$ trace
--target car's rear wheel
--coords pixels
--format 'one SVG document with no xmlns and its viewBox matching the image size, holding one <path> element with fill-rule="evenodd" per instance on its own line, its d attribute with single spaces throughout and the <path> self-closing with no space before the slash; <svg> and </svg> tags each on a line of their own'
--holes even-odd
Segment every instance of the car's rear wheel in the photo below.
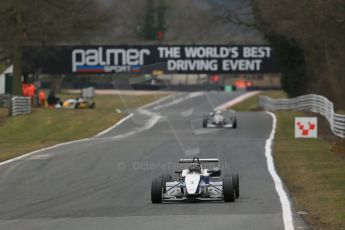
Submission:
<svg viewBox="0 0 345 230">
<path fill-rule="evenodd" d="M 152 203 L 161 203 L 162 201 L 162 187 L 163 183 L 162 182 L 162 178 L 158 177 L 158 178 L 153 179 L 151 186 L 151 199 Z"/>
<path fill-rule="evenodd" d="M 239 178 L 238 174 L 232 174 L 232 179 L 233 185 L 235 192 L 235 197 L 238 198 L 239 198 L 240 194 L 239 185 Z"/>
<path fill-rule="evenodd" d="M 235 193 L 233 184 L 232 177 L 225 177 L 223 180 L 223 198 L 225 202 L 234 202 L 235 200 Z"/>
</svg>

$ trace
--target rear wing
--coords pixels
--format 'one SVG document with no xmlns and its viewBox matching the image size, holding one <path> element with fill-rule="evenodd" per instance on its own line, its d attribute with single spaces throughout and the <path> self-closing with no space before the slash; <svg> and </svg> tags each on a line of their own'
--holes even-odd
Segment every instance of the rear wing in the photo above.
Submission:
<svg viewBox="0 0 345 230">
<path fill-rule="evenodd" d="M 196 157 L 192 159 L 181 159 L 180 158 L 179 163 L 197 163 L 212 162 L 217 162 L 215 163 L 219 162 L 219 159 L 217 158 L 202 158 L 200 159 Z"/>
</svg>

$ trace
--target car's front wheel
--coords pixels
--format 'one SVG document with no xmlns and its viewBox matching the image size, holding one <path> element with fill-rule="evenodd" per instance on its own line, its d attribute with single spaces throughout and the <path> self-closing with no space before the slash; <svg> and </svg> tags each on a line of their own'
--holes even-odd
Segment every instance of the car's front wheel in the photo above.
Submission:
<svg viewBox="0 0 345 230">
<path fill-rule="evenodd" d="M 152 203 L 161 203 L 162 201 L 162 189 L 163 181 L 161 177 L 156 177 L 158 178 L 153 179 L 151 186 L 151 199 Z"/>
<path fill-rule="evenodd" d="M 234 202 L 235 200 L 235 192 L 233 184 L 232 177 L 225 177 L 223 180 L 223 198 L 225 202 Z"/>
</svg>

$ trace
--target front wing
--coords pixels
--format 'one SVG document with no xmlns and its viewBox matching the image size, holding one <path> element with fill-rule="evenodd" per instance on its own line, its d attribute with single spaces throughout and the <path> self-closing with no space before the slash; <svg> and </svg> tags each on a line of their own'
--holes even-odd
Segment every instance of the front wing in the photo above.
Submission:
<svg viewBox="0 0 345 230">
<path fill-rule="evenodd" d="M 222 200 L 223 198 L 223 182 L 221 181 L 211 181 L 208 183 L 201 186 L 202 185 L 199 186 L 197 194 L 193 195 L 188 195 L 185 188 L 184 182 L 172 181 L 174 182 L 166 182 L 164 187 L 162 196 L 162 200 L 167 201 L 172 201 L 195 200 L 207 200 L 211 201 L 218 200 Z"/>
<path fill-rule="evenodd" d="M 217 125 L 213 124 L 214 123 L 209 123 L 207 124 L 207 128 L 220 128 L 218 127 L 225 128 L 233 128 L 233 124 L 232 122 L 230 123 L 225 123 Z"/>
</svg>

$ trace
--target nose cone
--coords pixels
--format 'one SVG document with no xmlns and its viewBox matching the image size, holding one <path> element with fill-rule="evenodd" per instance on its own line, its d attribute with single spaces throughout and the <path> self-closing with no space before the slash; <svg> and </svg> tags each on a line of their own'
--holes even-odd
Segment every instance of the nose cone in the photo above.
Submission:
<svg viewBox="0 0 345 230">
<path fill-rule="evenodd" d="M 200 179 L 200 175 L 196 174 L 188 174 L 185 178 L 186 189 L 188 194 L 193 195 L 191 194 L 196 194 L 199 185 Z"/>
</svg>

